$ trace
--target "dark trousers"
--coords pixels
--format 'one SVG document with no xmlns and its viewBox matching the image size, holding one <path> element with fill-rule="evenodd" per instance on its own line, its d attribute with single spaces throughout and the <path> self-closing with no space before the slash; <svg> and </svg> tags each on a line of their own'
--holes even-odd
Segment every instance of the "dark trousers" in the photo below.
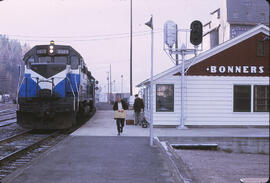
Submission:
<svg viewBox="0 0 270 183">
<path fill-rule="evenodd" d="M 118 133 L 119 133 L 123 131 L 124 124 L 124 120 L 126 119 L 118 118 L 117 117 L 116 121 Z"/>
</svg>

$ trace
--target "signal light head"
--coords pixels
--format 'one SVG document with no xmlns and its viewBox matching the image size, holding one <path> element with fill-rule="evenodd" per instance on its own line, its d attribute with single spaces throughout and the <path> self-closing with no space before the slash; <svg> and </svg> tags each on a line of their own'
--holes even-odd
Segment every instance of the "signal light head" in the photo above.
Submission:
<svg viewBox="0 0 270 183">
<path fill-rule="evenodd" d="M 203 27 L 201 22 L 197 20 L 196 20 L 192 22 L 190 26 L 191 31 L 190 34 L 190 41 L 192 44 L 197 46 L 197 45 L 201 44 L 202 40 L 202 33 L 203 35 L 202 31 Z"/>
</svg>

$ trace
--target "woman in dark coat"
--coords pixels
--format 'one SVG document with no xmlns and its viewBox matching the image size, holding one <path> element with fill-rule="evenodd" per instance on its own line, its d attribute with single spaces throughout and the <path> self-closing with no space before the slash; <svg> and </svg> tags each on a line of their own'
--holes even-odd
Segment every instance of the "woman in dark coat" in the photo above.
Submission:
<svg viewBox="0 0 270 183">
<path fill-rule="evenodd" d="M 114 111 L 123 112 L 123 111 L 128 109 L 128 107 L 125 101 L 122 100 L 120 95 L 118 96 L 117 97 L 117 102 L 116 100 L 113 106 L 113 109 Z M 125 118 L 115 118 L 118 132 L 118 135 L 123 132 L 123 130 Z"/>
</svg>

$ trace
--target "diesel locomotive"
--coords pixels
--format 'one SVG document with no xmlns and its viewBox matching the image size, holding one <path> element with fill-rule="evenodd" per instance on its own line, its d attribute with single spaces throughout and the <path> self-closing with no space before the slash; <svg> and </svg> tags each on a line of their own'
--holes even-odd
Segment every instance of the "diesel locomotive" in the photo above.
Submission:
<svg viewBox="0 0 270 183">
<path fill-rule="evenodd" d="M 98 83 L 87 68 L 82 56 L 74 49 L 70 46 L 54 44 L 52 40 L 49 45 L 38 45 L 29 50 L 24 56 L 25 70 L 24 77 L 19 86 L 18 93 L 18 103 L 19 107 L 17 111 L 17 123 L 24 128 L 37 129 L 66 129 L 75 125 L 80 117 L 88 115 L 95 112 L 95 90 Z"/>
</svg>

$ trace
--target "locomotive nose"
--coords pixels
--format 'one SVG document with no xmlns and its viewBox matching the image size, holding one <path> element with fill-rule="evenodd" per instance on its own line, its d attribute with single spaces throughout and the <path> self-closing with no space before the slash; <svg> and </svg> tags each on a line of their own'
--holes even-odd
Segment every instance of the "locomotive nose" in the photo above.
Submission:
<svg viewBox="0 0 270 183">
<path fill-rule="evenodd" d="M 52 91 L 49 89 L 41 89 L 39 92 L 39 97 L 44 98 L 48 98 L 52 96 Z"/>
</svg>

